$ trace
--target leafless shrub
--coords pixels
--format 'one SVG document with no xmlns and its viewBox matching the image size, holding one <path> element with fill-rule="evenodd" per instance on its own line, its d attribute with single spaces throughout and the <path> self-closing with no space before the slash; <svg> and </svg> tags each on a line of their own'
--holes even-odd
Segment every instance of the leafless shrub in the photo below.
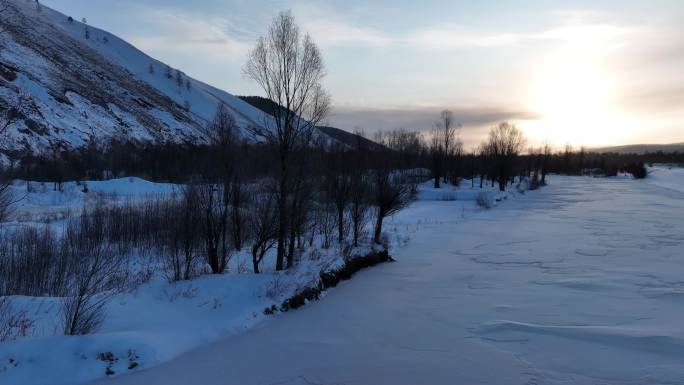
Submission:
<svg viewBox="0 0 684 385">
<path fill-rule="evenodd" d="M 322 247 L 326 249 L 330 248 L 336 226 L 336 211 L 333 205 L 328 202 L 324 202 L 316 206 L 316 224 L 318 231 L 322 238 Z"/>
<path fill-rule="evenodd" d="M 165 289 L 164 293 L 170 302 L 174 302 L 180 298 L 187 299 L 192 299 L 196 297 L 198 293 L 199 289 L 191 283 L 187 283 L 177 282 L 171 287 L 170 291 L 166 290 Z"/>
<path fill-rule="evenodd" d="M 35 227 L 23 226 L 19 228 L 0 231 L 0 295 L 16 295 L 39 296 L 43 295 L 60 296 L 65 293 L 68 268 L 67 261 L 59 251 L 59 240 L 48 226 Z"/>
<path fill-rule="evenodd" d="M 120 259 L 114 257 L 110 247 L 104 240 L 104 218 L 96 215 L 92 216 L 85 210 L 78 221 L 68 223 L 61 247 L 61 253 L 66 256 L 69 263 L 68 293 L 62 302 L 63 330 L 66 335 L 80 335 L 92 333 L 99 327 L 104 318 L 104 309 L 117 287 L 115 278 L 119 272 L 121 265 Z"/>
<path fill-rule="evenodd" d="M 3 342 L 13 340 L 17 338 L 28 336 L 33 328 L 34 322 L 28 318 L 25 311 L 16 309 L 13 304 L 10 298 L 4 297 L 0 297 L 0 342 Z"/>
<path fill-rule="evenodd" d="M 0 222 L 5 222 L 12 213 L 12 205 L 17 202 L 11 189 L 11 182 L 5 181 L 0 180 Z"/>
<path fill-rule="evenodd" d="M 276 273 L 271 280 L 267 286 L 265 292 L 266 297 L 273 300 L 280 298 L 287 288 L 287 284 L 283 282 L 282 275 L 277 273 Z"/>
<path fill-rule="evenodd" d="M 476 201 L 477 205 L 482 208 L 486 209 L 490 209 L 492 207 L 492 203 L 490 198 L 488 194 L 484 192 L 480 192 L 477 196 Z"/>
<path fill-rule="evenodd" d="M 248 270 L 247 260 L 240 258 L 240 259 L 238 262 L 237 269 L 237 273 L 239 274 L 243 274 L 247 272 Z"/>
</svg>

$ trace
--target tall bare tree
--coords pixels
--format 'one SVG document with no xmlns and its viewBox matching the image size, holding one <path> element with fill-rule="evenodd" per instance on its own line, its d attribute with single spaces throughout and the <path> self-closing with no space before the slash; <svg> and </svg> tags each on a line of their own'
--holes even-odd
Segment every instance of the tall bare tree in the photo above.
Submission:
<svg viewBox="0 0 684 385">
<path fill-rule="evenodd" d="M 274 20 L 266 36 L 259 38 L 251 51 L 243 72 L 261 87 L 266 97 L 273 102 L 273 117 L 265 119 L 262 127 L 252 127 L 251 131 L 256 136 L 262 138 L 275 147 L 278 154 L 279 168 L 277 178 L 277 201 L 279 221 L 276 270 L 283 270 L 288 222 L 287 203 L 290 192 L 290 166 L 292 153 L 309 144 L 314 129 L 327 116 L 330 106 L 330 97 L 321 85 L 326 72 L 320 50 L 308 34 L 302 35 L 291 12 L 287 11 L 279 14 Z"/>
<path fill-rule="evenodd" d="M 441 111 L 439 120 L 435 124 L 431 136 L 430 149 L 432 157 L 432 172 L 435 179 L 434 184 L 434 188 L 440 188 L 442 178 L 446 177 L 447 172 L 451 169 L 454 156 L 462 151 L 462 144 L 458 138 L 457 133 L 462 125 L 454 123 L 453 113 L 449 109 Z"/>
<path fill-rule="evenodd" d="M 523 148 L 525 143 L 525 139 L 523 133 L 514 125 L 507 122 L 502 122 L 490 130 L 487 146 L 489 153 L 493 163 L 500 191 L 505 191 L 509 179 L 513 174 L 513 167 L 516 159 Z"/>
</svg>

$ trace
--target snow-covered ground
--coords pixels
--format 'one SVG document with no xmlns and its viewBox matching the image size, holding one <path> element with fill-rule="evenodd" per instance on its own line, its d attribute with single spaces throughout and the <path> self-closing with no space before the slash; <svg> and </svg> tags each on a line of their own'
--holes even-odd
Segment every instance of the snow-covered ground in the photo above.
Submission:
<svg viewBox="0 0 684 385">
<path fill-rule="evenodd" d="M 648 168 L 649 175 L 648 176 L 647 182 L 655 185 L 684 193 L 684 168 L 673 166 L 657 166 Z"/>
<path fill-rule="evenodd" d="M 294 312 L 267 317 L 262 310 L 313 281 L 319 271 L 340 262 L 338 249 L 303 263 L 287 274 L 249 274 L 247 255 L 234 256 L 229 274 L 174 284 L 158 279 L 116 297 L 108 307 L 108 319 L 95 335 L 76 337 L 57 336 L 58 299 L 19 298 L 16 304 L 25 306 L 37 323 L 33 338 L 0 344 L 0 384 L 74 384 L 93 379 L 106 383 L 141 384 L 233 383 L 244 384 L 366 384 L 371 383 L 428 384 L 590 384 L 679 383 L 684 381 L 684 336 L 679 325 L 684 309 L 678 307 L 684 294 L 680 276 L 684 262 L 678 260 L 684 240 L 684 193 L 659 186 L 680 174 L 678 169 L 656 168 L 651 179 L 636 181 L 624 178 L 552 177 L 550 186 L 535 192 L 484 193 L 497 207 L 486 211 L 474 203 L 481 192 L 466 181 L 459 190 L 451 186 L 436 190 L 425 184 L 420 187 L 418 201 L 387 222 L 386 227 L 397 263 L 378 266 L 328 292 L 322 301 Z M 126 178 L 105 182 L 88 182 L 89 194 L 81 193 L 81 186 L 68 184 L 61 196 L 46 187 L 23 201 L 27 218 L 58 205 L 70 213 L 94 199 L 138 199 L 146 195 L 170 192 L 174 186 Z M 110 366 L 117 376 L 109 380 L 102 379 L 109 363 L 97 359 L 98 354 L 111 352 L 118 360 Z"/>
<path fill-rule="evenodd" d="M 75 182 L 66 182 L 62 184 L 61 191 L 56 191 L 53 183 L 15 181 L 11 187 L 13 196 L 17 202 L 12 208 L 10 220 L 14 222 L 50 222 L 66 218 L 78 212 L 85 206 L 91 206 L 103 202 L 109 203 L 128 202 L 173 193 L 177 186 L 169 183 L 156 183 L 133 177 L 99 181 Z"/>
<path fill-rule="evenodd" d="M 339 245 L 327 250 L 321 249 L 310 250 L 295 269 L 279 274 L 273 272 L 274 258 L 272 250 L 261 264 L 265 274 L 251 274 L 251 257 L 246 250 L 234 255 L 229 266 L 229 273 L 219 276 L 203 276 L 188 282 L 168 283 L 161 272 L 150 281 L 114 297 L 106 308 L 107 317 L 102 327 L 93 336 L 65 337 L 60 334 L 61 314 L 60 298 L 13 297 L 13 308 L 27 311 L 27 316 L 33 323 L 26 338 L 0 344 L 0 384 L 73 384 L 105 376 L 108 368 L 116 374 L 122 374 L 163 363 L 187 351 L 248 329 L 267 319 L 263 309 L 279 304 L 297 292 L 316 283 L 320 272 L 335 269 L 344 263 L 344 252 Z M 11 188 L 15 198 L 19 199 L 8 222 L 1 226 L 50 225 L 59 232 L 65 219 L 78 214 L 83 207 L 105 204 L 117 204 L 157 197 L 179 190 L 177 185 L 151 182 L 132 177 L 104 181 L 64 182 L 58 192 L 52 183 L 16 181 Z M 428 182 L 420 186 L 418 200 L 439 202 L 459 200 L 458 215 L 480 210 L 474 201 L 481 191 L 445 185 L 441 190 L 434 190 Z M 433 220 L 426 217 L 413 223 L 388 222 L 385 229 L 392 248 L 401 247 L 410 241 L 411 234 Z M 136 271 L 154 271 L 145 257 L 134 257 Z M 510 195 L 496 192 L 489 187 L 482 193 L 493 203 Z M 359 255 L 369 253 L 369 246 L 363 246 L 350 252 Z M 109 353 L 117 360 L 112 364 L 103 353 Z"/>
<path fill-rule="evenodd" d="M 361 384 L 684 384 L 684 332 L 682 328 L 684 291 L 682 250 L 684 221 L 684 193 L 657 186 L 657 179 L 641 181 L 579 177 L 552 177 L 550 186 L 519 199 L 512 199 L 490 211 L 462 211 L 462 202 L 445 200 L 420 201 L 396 217 L 390 226 L 409 232 L 410 242 L 393 253 L 398 262 L 367 270 L 329 293 L 324 300 L 296 312 L 284 314 L 245 333 L 202 347 L 163 365 L 129 375 L 96 382 L 107 384 Z"/>
</svg>

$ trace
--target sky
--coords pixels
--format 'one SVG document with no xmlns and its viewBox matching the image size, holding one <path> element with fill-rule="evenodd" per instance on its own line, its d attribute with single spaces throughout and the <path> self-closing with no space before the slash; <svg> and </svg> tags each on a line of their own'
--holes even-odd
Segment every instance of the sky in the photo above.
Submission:
<svg viewBox="0 0 684 385">
<path fill-rule="evenodd" d="M 333 99 L 333 109 L 327 123 L 349 131 L 361 130 L 367 133 L 391 129 L 430 130 L 442 109 L 450 109 L 462 126 L 459 134 L 470 148 L 485 138 L 489 128 L 501 121 L 511 121 L 524 130 L 531 146 L 547 140 L 556 145 L 595 146 L 646 143 L 684 143 L 684 0 L 641 0 L 541 1 L 535 0 L 427 1 L 299 0 L 289 1 L 209 0 L 41 0 L 44 4 L 122 37 L 150 55 L 184 71 L 189 75 L 237 95 L 263 95 L 257 86 L 242 74 L 249 49 L 281 10 L 292 10 L 301 29 L 311 34 L 321 49 L 329 73 L 324 82 Z"/>
</svg>

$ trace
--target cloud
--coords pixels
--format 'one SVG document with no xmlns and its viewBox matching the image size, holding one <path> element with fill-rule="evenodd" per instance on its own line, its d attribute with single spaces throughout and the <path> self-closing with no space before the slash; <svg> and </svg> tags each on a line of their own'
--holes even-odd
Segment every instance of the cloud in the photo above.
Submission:
<svg viewBox="0 0 684 385">
<path fill-rule="evenodd" d="M 684 84 L 674 85 L 652 86 L 645 88 L 639 88 L 628 90 L 622 95 L 620 99 L 625 105 L 630 107 L 630 111 L 637 111 L 650 113 L 665 114 L 673 112 L 678 114 L 682 114 L 681 106 L 684 105 Z"/>
<path fill-rule="evenodd" d="M 362 130 L 367 134 L 371 135 L 376 132 L 401 128 L 420 131 L 424 132 L 430 130 L 444 108 L 435 107 L 413 108 L 399 108 L 377 109 L 342 107 L 335 109 L 329 120 L 331 125 L 349 131 Z M 467 146 L 473 146 L 482 140 L 491 126 L 502 121 L 510 121 L 533 120 L 540 117 L 534 113 L 526 111 L 519 111 L 496 107 L 455 107 L 450 108 L 454 115 L 455 120 L 463 125 L 461 136 Z"/>
<path fill-rule="evenodd" d="M 139 34 L 131 39 L 134 44 L 144 50 L 163 50 L 167 52 L 184 53 L 190 56 L 201 57 L 205 60 L 229 60 L 243 57 L 249 49 L 249 43 L 236 39 L 228 34 L 226 26 L 230 24 L 226 19 L 218 18 L 209 18 L 203 15 L 195 15 L 180 12 L 172 8 L 154 8 L 144 7 L 141 13 L 147 23 L 153 25 L 154 35 Z"/>
<path fill-rule="evenodd" d="M 324 48 L 348 45 L 385 46 L 392 43 L 392 39 L 373 29 L 359 27 L 349 24 L 337 21 L 319 18 L 311 20 L 307 19 L 303 21 L 303 29 L 310 34 L 319 45 Z"/>
<path fill-rule="evenodd" d="M 564 19 L 558 27 L 545 29 L 536 32 L 522 33 L 513 31 L 493 32 L 476 32 L 459 24 L 445 23 L 425 28 L 408 29 L 402 33 L 394 33 L 358 25 L 348 19 L 341 18 L 335 13 L 309 4 L 305 7 L 299 7 L 294 10 L 304 30 L 309 32 L 322 47 L 333 47 L 345 45 L 399 47 L 438 49 L 451 49 L 473 47 L 498 47 L 537 43 L 545 41 L 596 40 L 604 41 L 622 38 L 634 30 L 615 24 L 600 22 L 598 13 L 579 12 L 575 11 L 561 14 Z"/>
<path fill-rule="evenodd" d="M 418 47 L 438 49 L 450 49 L 468 47 L 494 47 L 511 46 L 531 44 L 548 41 L 576 41 L 580 40 L 607 41 L 622 37 L 632 31 L 631 29 L 615 25 L 605 24 L 573 24 L 531 33 L 474 33 L 457 25 L 446 25 L 436 28 L 417 31 L 412 35 L 399 41 Z"/>
</svg>

